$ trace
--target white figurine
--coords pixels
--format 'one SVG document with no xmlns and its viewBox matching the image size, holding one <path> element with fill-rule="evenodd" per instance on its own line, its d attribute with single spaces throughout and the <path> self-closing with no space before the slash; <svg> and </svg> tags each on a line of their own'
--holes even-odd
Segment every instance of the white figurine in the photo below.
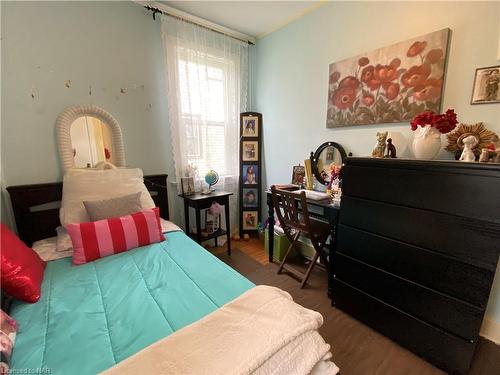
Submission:
<svg viewBox="0 0 500 375">
<path fill-rule="evenodd" d="M 464 148 L 461 155 L 459 160 L 461 161 L 468 162 L 474 162 L 475 160 L 475 155 L 472 149 L 478 144 L 478 141 L 476 137 L 472 135 L 468 136 L 463 139 Z"/>
</svg>

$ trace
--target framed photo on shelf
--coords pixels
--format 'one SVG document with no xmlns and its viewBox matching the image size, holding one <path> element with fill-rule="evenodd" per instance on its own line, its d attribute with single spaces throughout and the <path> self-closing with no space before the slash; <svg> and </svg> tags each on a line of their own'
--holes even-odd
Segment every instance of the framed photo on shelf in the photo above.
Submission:
<svg viewBox="0 0 500 375">
<path fill-rule="evenodd" d="M 255 188 L 243 188 L 243 207 L 258 207 L 258 190 Z"/>
<path fill-rule="evenodd" d="M 258 220 L 258 211 L 244 211 L 242 212 L 243 218 L 243 230 L 257 230 Z"/>
<path fill-rule="evenodd" d="M 187 196 L 195 193 L 194 178 L 195 177 L 182 177 L 181 180 L 181 184 L 182 194 Z"/>
<path fill-rule="evenodd" d="M 243 116 L 242 119 L 242 137 L 259 137 L 259 128 L 258 117 L 256 116 Z"/>
<path fill-rule="evenodd" d="M 298 165 L 293 167 L 292 180 L 292 184 L 295 185 L 302 185 L 304 181 L 305 173 L 305 167 L 303 166 Z"/>
<path fill-rule="evenodd" d="M 471 100 L 471 104 L 483 104 L 500 103 L 500 65 L 493 66 L 476 69 Z"/>
<path fill-rule="evenodd" d="M 258 167 L 257 165 L 249 164 L 243 164 L 242 169 L 242 180 L 244 185 L 251 185 L 258 184 L 259 179 L 258 172 Z"/>
<path fill-rule="evenodd" d="M 242 144 L 243 151 L 242 160 L 245 161 L 258 161 L 259 149 L 259 142 L 257 141 L 243 141 Z"/>
</svg>

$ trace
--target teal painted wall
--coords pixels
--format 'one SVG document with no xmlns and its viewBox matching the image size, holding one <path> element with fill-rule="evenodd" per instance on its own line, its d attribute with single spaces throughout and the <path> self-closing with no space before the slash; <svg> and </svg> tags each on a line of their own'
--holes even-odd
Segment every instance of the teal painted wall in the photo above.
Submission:
<svg viewBox="0 0 500 375">
<path fill-rule="evenodd" d="M 1 101 L 3 186 L 56 181 L 62 179 L 56 142 L 55 121 L 59 113 L 68 106 L 79 104 L 95 104 L 109 111 L 118 121 L 122 128 L 128 165 L 142 167 L 146 174 L 166 172 L 174 179 L 167 108 L 163 52 L 159 20 L 153 21 L 150 13 L 131 1 L 108 2 L 2 2 L 1 22 L 2 40 L 2 89 Z M 71 88 L 64 87 L 66 80 L 71 80 Z"/>
<path fill-rule="evenodd" d="M 266 184 L 289 182 L 292 166 L 300 163 L 323 142 L 331 140 L 341 143 L 347 150 L 357 156 L 369 155 L 375 142 L 375 133 L 379 130 L 401 131 L 411 143 L 412 136 L 408 123 L 398 124 L 326 129 L 326 118 L 328 67 L 330 63 L 337 61 L 416 36 L 449 27 L 452 31 L 443 108 L 455 108 L 461 122 L 472 123 L 483 121 L 487 127 L 500 134 L 500 104 L 480 105 L 473 106 L 469 105 L 475 68 L 498 64 L 497 58 L 500 48 L 499 44 L 500 2 L 334 2 L 322 6 L 283 28 L 259 40 L 257 46 L 256 110 L 263 113 L 265 178 Z M 500 323 L 500 273 L 498 269 L 487 314 Z M 439 158 L 451 158 L 451 154 L 442 151 Z"/>
</svg>

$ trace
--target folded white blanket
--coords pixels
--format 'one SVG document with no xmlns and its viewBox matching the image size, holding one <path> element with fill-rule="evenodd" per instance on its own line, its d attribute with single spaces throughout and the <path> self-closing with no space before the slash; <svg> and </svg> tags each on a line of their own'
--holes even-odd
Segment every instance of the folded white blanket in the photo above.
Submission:
<svg viewBox="0 0 500 375">
<path fill-rule="evenodd" d="M 330 348 L 316 330 L 324 323 L 321 314 L 296 304 L 289 294 L 277 288 L 266 286 L 257 286 L 200 320 L 155 343 L 104 372 L 109 375 L 144 374 L 215 374 L 219 375 L 226 374 L 236 375 L 241 374 L 288 374 L 337 374 L 338 368 L 331 360 Z"/>
</svg>

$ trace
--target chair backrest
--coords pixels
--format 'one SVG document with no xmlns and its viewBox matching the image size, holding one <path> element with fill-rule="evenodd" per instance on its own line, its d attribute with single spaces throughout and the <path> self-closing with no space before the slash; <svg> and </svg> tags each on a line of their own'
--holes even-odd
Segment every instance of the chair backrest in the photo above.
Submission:
<svg viewBox="0 0 500 375">
<path fill-rule="evenodd" d="M 271 188 L 273 203 L 279 220 L 282 226 L 295 229 L 309 233 L 309 218 L 306 197 L 304 190 L 299 194 L 278 189 L 273 185 Z M 300 211 L 299 207 L 297 198 L 299 198 L 300 204 Z"/>
</svg>

